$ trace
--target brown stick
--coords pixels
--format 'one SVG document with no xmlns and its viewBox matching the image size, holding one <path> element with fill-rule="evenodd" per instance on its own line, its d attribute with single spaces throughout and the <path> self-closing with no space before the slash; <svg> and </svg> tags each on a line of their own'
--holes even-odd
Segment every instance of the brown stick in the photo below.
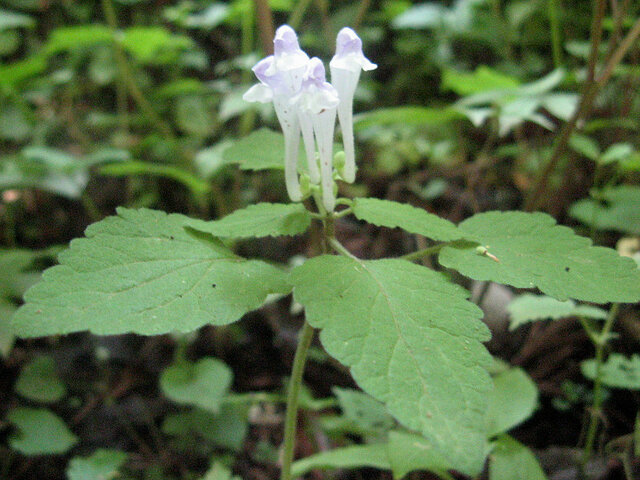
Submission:
<svg viewBox="0 0 640 480">
<path fill-rule="evenodd" d="M 267 0 L 254 0 L 258 31 L 259 31 L 259 36 L 263 52 L 267 55 L 273 54 L 273 40 L 275 32 L 272 12 Z"/>
<path fill-rule="evenodd" d="M 579 120 L 588 114 L 592 107 L 596 96 L 609 80 L 616 68 L 640 35 L 640 18 L 639 18 L 608 60 L 604 69 L 597 79 L 586 85 L 578 107 L 569 121 L 565 124 L 555 142 L 550 159 L 532 190 L 524 205 L 524 210 L 531 211 L 537 208 L 545 190 L 550 176 L 557 166 L 572 134 Z"/>
</svg>

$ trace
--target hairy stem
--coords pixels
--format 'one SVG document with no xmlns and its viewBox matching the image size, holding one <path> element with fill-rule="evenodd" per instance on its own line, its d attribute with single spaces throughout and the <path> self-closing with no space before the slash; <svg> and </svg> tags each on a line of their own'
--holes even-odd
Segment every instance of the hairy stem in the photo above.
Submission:
<svg viewBox="0 0 640 480">
<path fill-rule="evenodd" d="M 594 343 L 595 347 L 596 375 L 594 380 L 593 403 L 590 414 L 589 423 L 586 436 L 585 445 L 582 456 L 580 460 L 579 469 L 582 474 L 580 478 L 584 478 L 585 466 L 592 456 L 601 413 L 601 409 L 603 401 L 602 367 L 604 362 L 607 344 L 607 340 L 612 328 L 619 309 L 619 304 L 614 304 L 609 312 L 608 316 L 603 327 Z"/>
<path fill-rule="evenodd" d="M 282 467 L 280 480 L 292 480 L 291 467 L 293 462 L 297 422 L 299 393 L 302 382 L 303 373 L 309 348 L 313 339 L 314 329 L 305 321 L 300 334 L 293 365 L 292 372 L 288 387 L 284 433 L 281 462 Z"/>
</svg>

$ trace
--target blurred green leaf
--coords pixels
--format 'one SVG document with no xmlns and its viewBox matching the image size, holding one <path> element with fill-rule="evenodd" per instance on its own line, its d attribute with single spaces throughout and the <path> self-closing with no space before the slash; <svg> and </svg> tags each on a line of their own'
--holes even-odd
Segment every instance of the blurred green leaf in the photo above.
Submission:
<svg viewBox="0 0 640 480">
<path fill-rule="evenodd" d="M 29 28 L 34 27 L 36 23 L 34 19 L 29 16 L 24 14 L 11 11 L 10 10 L 0 9 L 0 32 L 11 29 L 23 27 Z"/>
<path fill-rule="evenodd" d="M 192 46 L 193 42 L 190 38 L 184 35 L 173 34 L 171 31 L 163 27 L 134 26 L 127 29 L 124 33 L 120 41 L 125 50 L 142 63 L 157 64 L 161 64 L 172 60 L 175 54 Z"/>
<path fill-rule="evenodd" d="M 119 476 L 119 470 L 127 460 L 128 454 L 119 450 L 99 449 L 92 454 L 86 457 L 75 457 L 71 459 L 67 468 L 67 476 L 68 480 L 112 480 Z"/>
<path fill-rule="evenodd" d="M 620 185 L 622 186 L 609 187 L 592 193 L 594 198 L 583 199 L 571 205 L 569 212 L 571 216 L 584 224 L 601 231 L 613 230 L 633 234 L 640 234 L 640 187 L 632 185 Z"/>
<path fill-rule="evenodd" d="M 21 82 L 30 78 L 36 77 L 46 69 L 47 65 L 45 58 L 39 55 L 35 55 L 22 60 L 7 64 L 0 64 L 0 85 L 15 86 Z"/>
<path fill-rule="evenodd" d="M 533 453 L 526 447 L 507 435 L 503 435 L 494 442 L 493 449 L 490 457 L 489 470 L 489 480 L 519 480 L 523 479 L 532 480 L 546 480 L 547 478 Z"/>
<path fill-rule="evenodd" d="M 524 294 L 515 298 L 507 307 L 510 314 L 510 330 L 514 330 L 524 324 L 538 320 L 566 318 L 576 316 L 593 319 L 605 319 L 608 313 L 602 309 L 588 305 L 578 305 L 572 300 L 561 301 L 548 296 L 528 294 Z"/>
<path fill-rule="evenodd" d="M 223 157 L 226 163 L 237 163 L 241 169 L 246 170 L 284 169 L 284 138 L 282 134 L 266 128 L 262 128 L 253 132 L 247 136 L 237 141 L 223 152 Z"/>
<path fill-rule="evenodd" d="M 507 431 L 528 419 L 533 413 L 537 407 L 538 401 L 538 390 L 536 385 L 523 369 L 514 367 L 505 370 L 493 376 L 494 388 L 490 393 L 487 417 L 487 436 L 491 437 Z"/>
<path fill-rule="evenodd" d="M 587 158 L 594 161 L 597 161 L 601 154 L 601 152 L 597 142 L 588 136 L 577 133 L 575 133 L 570 137 L 569 144 L 573 149 Z"/>
<path fill-rule="evenodd" d="M 507 89 L 512 89 L 519 86 L 520 82 L 517 78 L 510 76 L 484 65 L 480 65 L 474 72 L 462 72 L 450 69 L 445 69 L 442 73 L 442 83 L 441 88 L 444 90 L 449 90 L 453 91 L 459 95 L 469 95 L 492 90 Z"/>
<path fill-rule="evenodd" d="M 332 390 L 342 411 L 343 417 L 347 420 L 356 424 L 361 431 L 384 431 L 388 430 L 394 426 L 395 422 L 388 412 L 384 404 L 365 393 L 357 390 L 335 387 Z"/>
<path fill-rule="evenodd" d="M 602 383 L 608 387 L 631 390 L 640 390 L 640 355 L 635 354 L 628 358 L 621 354 L 615 353 L 611 353 L 601 368 L 601 375 Z M 595 380 L 597 373 L 597 363 L 595 359 L 589 359 L 581 363 L 581 368 L 583 375 L 591 380 Z"/>
<path fill-rule="evenodd" d="M 166 177 L 183 184 L 196 195 L 207 193 L 210 189 L 209 183 L 187 171 L 179 167 L 140 161 L 130 160 L 111 164 L 100 167 L 99 171 L 101 175 L 118 176 L 125 176 L 146 175 Z"/>
<path fill-rule="evenodd" d="M 59 378 L 56 369 L 56 365 L 53 358 L 49 356 L 39 356 L 23 367 L 17 380 L 15 386 L 16 392 L 22 396 L 31 400 L 44 403 L 52 403 L 61 400 L 66 394 L 66 388 Z"/>
<path fill-rule="evenodd" d="M 324 452 L 318 453 L 296 461 L 292 464 L 292 477 L 299 477 L 314 469 L 326 470 L 339 469 L 354 469 L 360 467 L 371 467 L 386 470 L 390 470 L 390 466 L 387 456 L 387 446 L 384 444 L 373 444 L 369 445 L 340 447 Z"/>
<path fill-rule="evenodd" d="M 629 143 L 616 143 L 607 148 L 600 159 L 601 164 L 607 164 L 624 161 L 634 153 L 634 147 Z"/>
<path fill-rule="evenodd" d="M 194 409 L 184 412 L 167 415 L 162 426 L 162 431 L 168 435 L 179 436 L 195 436 L 199 442 L 202 439 L 211 442 L 217 446 L 235 451 L 240 450 L 248 431 L 248 412 L 249 406 L 245 404 L 227 404 L 223 403 L 217 415 L 201 409 Z"/>
<path fill-rule="evenodd" d="M 73 434 L 59 417 L 47 409 L 26 408 L 20 407 L 10 411 L 7 416 L 7 420 L 19 430 L 9 436 L 9 445 L 14 449 L 27 456 L 38 455 L 64 454 L 78 442 L 78 438 Z"/>
<path fill-rule="evenodd" d="M 177 403 L 196 406 L 215 413 L 219 411 L 221 401 L 232 383 L 232 373 L 229 367 L 223 362 L 214 358 L 203 358 L 194 363 L 181 359 L 176 361 L 164 370 L 160 378 L 160 385 L 165 396 Z"/>
<path fill-rule="evenodd" d="M 435 126 L 442 125 L 464 117 L 460 112 L 452 108 L 439 108 L 412 106 L 401 107 L 381 109 L 375 110 L 357 115 L 354 119 L 354 127 L 357 131 L 376 126 L 380 126 L 393 124 Z"/>
<path fill-rule="evenodd" d="M 44 52 L 49 55 L 70 51 L 86 49 L 101 43 L 107 43 L 113 40 L 112 32 L 105 26 L 100 24 L 89 25 L 82 25 L 67 27 L 60 27 L 52 31 L 44 47 Z"/>
<path fill-rule="evenodd" d="M 0 357 L 6 358 L 10 353 L 14 343 L 15 339 L 11 325 L 10 320 L 17 308 L 15 305 L 4 300 L 0 299 Z"/>
<path fill-rule="evenodd" d="M 229 11 L 229 4 L 218 2 L 208 5 L 205 9 L 198 13 L 189 15 L 184 21 L 183 25 L 188 28 L 195 28 L 205 30 L 211 30 L 224 22 L 228 15 Z"/>
</svg>

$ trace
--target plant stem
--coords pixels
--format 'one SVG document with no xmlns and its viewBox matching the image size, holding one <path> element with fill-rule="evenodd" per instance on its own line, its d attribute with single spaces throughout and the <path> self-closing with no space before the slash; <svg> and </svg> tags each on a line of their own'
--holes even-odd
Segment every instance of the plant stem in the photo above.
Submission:
<svg viewBox="0 0 640 480">
<path fill-rule="evenodd" d="M 447 243 L 442 243 L 436 245 L 407 254 L 398 258 L 405 260 L 412 261 L 418 260 L 424 257 L 438 253 L 441 249 L 447 245 Z"/>
<path fill-rule="evenodd" d="M 298 408 L 298 400 L 307 354 L 313 338 L 314 330 L 309 323 L 305 321 L 301 331 L 294 359 L 292 372 L 288 387 L 285 422 L 284 427 L 284 437 L 282 453 L 282 467 L 280 480 L 292 480 L 291 467 L 294 455 L 297 420 Z"/>
<path fill-rule="evenodd" d="M 554 66 L 556 69 L 562 67 L 562 42 L 559 15 L 559 9 L 558 0 L 548 0 L 548 14 L 550 23 L 552 43 L 552 51 Z"/>
<path fill-rule="evenodd" d="M 603 327 L 594 344 L 596 348 L 595 356 L 596 366 L 596 375 L 594 380 L 593 403 L 590 414 L 590 418 L 586 436 L 585 445 L 579 466 L 579 470 L 583 475 L 579 478 L 584 478 L 584 473 L 585 467 L 592 455 L 594 447 L 600 416 L 603 399 L 602 396 L 602 367 L 604 360 L 608 337 L 618 313 L 619 309 L 619 304 L 615 303 L 612 307 L 605 322 Z"/>
<path fill-rule="evenodd" d="M 530 211 L 536 209 L 540 200 L 545 192 L 549 178 L 557 166 L 564 152 L 570 137 L 577 125 L 579 120 L 588 114 L 598 93 L 606 84 L 619 64 L 640 35 L 640 17 L 634 24 L 630 30 L 610 57 L 598 78 L 585 84 L 579 105 L 570 119 L 563 127 L 554 144 L 550 158 L 527 198 L 523 210 Z M 597 49 L 592 49 L 589 62 L 591 66 L 593 55 L 597 55 Z M 601 38 L 598 34 L 597 39 Z"/>
<path fill-rule="evenodd" d="M 115 36 L 118 28 L 116 14 L 111 0 L 102 0 L 102 9 L 110 30 L 114 35 L 114 52 L 118 66 L 119 74 L 127 88 L 131 96 L 151 122 L 165 135 L 171 138 L 174 137 L 173 131 L 169 125 L 163 121 L 163 120 L 153 108 L 136 83 L 132 73 L 124 51 L 122 47 Z"/>
</svg>

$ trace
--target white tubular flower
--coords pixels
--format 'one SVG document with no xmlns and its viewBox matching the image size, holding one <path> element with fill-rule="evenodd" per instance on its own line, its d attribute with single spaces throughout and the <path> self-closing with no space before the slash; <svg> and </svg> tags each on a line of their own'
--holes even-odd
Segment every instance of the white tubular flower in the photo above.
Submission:
<svg viewBox="0 0 640 480">
<path fill-rule="evenodd" d="M 338 34 L 336 41 L 336 52 L 330 63 L 331 77 L 332 83 L 338 93 L 340 100 L 338 107 L 338 117 L 342 132 L 345 156 L 345 165 L 342 174 L 344 180 L 351 183 L 355 180 L 355 160 L 353 126 L 353 99 L 356 87 L 362 70 L 368 71 L 377 68 L 377 65 L 369 61 L 362 52 L 362 41 L 351 28 L 345 27 Z"/>
<path fill-rule="evenodd" d="M 272 101 L 283 132 L 285 143 L 285 180 L 288 194 L 292 201 L 300 201 L 303 196 L 300 188 L 297 170 L 298 153 L 300 137 L 300 124 L 295 107 L 291 104 L 290 99 L 299 92 L 310 58 L 300 49 L 295 31 L 287 25 L 282 25 L 276 32 L 274 40 L 274 55 L 267 57 L 256 64 L 252 69 L 260 83 L 253 86 L 242 96 L 245 101 L 266 103 Z"/>
<path fill-rule="evenodd" d="M 327 211 L 333 211 L 335 206 L 333 171 L 333 141 L 336 113 L 336 109 L 340 101 L 336 90 L 330 83 L 326 82 L 324 65 L 320 59 L 315 57 L 310 60 L 300 94 L 291 99 L 297 106 L 308 158 L 310 176 L 310 180 L 315 183 L 321 182 L 323 203 Z M 315 163 L 315 147 L 309 127 L 312 128 L 320 159 L 320 179 L 318 179 L 317 165 Z"/>
</svg>

